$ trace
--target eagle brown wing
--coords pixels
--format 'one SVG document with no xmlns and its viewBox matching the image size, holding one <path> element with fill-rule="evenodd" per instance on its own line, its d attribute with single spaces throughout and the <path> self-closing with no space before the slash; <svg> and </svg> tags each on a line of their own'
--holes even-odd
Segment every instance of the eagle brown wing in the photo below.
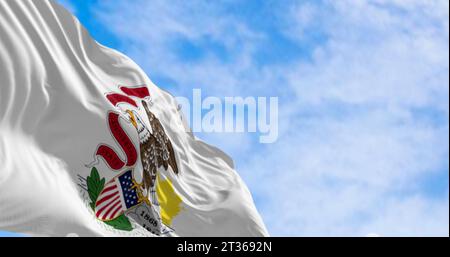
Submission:
<svg viewBox="0 0 450 257">
<path fill-rule="evenodd" d="M 157 167 L 163 166 L 167 170 L 169 165 L 175 174 L 179 173 L 174 150 L 170 140 L 166 134 L 164 129 L 162 125 L 155 115 L 150 111 L 146 102 L 142 101 L 143 106 L 146 111 L 152 130 L 151 142 L 152 140 L 153 142 L 155 152 L 153 156 L 157 158 Z"/>
<path fill-rule="evenodd" d="M 148 140 L 141 144 L 140 148 L 142 165 L 143 165 L 143 181 L 145 189 L 148 189 L 154 185 L 154 181 L 156 178 L 157 165 L 156 148 L 156 143 L 157 145 L 156 139 L 152 136 L 150 136 Z"/>
<path fill-rule="evenodd" d="M 170 139 L 167 143 L 167 147 L 169 152 L 169 158 L 168 162 L 169 164 L 172 168 L 174 173 L 178 175 L 178 173 L 179 173 L 177 164 L 174 150 L 173 149 L 172 145 L 170 141 Z"/>
</svg>

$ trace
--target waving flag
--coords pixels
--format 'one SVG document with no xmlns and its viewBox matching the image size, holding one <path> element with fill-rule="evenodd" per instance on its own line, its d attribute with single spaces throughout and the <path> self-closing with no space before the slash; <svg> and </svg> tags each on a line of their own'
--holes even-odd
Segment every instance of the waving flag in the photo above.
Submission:
<svg viewBox="0 0 450 257">
<path fill-rule="evenodd" d="M 266 236 L 267 232 L 247 188 L 234 169 L 232 160 L 221 151 L 195 138 L 184 123 L 176 101 L 172 96 L 154 85 L 135 63 L 121 53 L 98 44 L 71 14 L 53 1 L 41 0 L 6 1 L 0 1 L 0 229 L 34 235 L 52 235 L 63 236 L 73 233 L 84 236 Z"/>
</svg>

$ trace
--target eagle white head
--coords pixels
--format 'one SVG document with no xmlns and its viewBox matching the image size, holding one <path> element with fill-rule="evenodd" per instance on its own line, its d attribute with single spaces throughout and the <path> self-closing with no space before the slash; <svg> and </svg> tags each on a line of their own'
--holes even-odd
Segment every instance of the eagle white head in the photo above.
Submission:
<svg viewBox="0 0 450 257">
<path fill-rule="evenodd" d="M 152 128 L 148 128 L 144 123 L 137 113 L 133 110 L 126 110 L 126 113 L 130 122 L 136 129 L 138 133 L 140 142 L 144 142 L 147 141 L 150 136 L 151 131 L 149 130 Z"/>
</svg>

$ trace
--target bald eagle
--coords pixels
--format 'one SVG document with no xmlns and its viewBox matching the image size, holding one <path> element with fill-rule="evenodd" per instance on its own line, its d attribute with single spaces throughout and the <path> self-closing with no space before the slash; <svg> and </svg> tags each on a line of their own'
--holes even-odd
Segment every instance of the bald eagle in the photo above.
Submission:
<svg viewBox="0 0 450 257">
<path fill-rule="evenodd" d="M 158 169 L 162 167 L 166 170 L 170 167 L 175 174 L 179 173 L 174 151 L 170 140 L 166 134 L 162 125 L 158 119 L 150 110 L 146 102 L 142 100 L 142 104 L 148 117 L 150 124 L 150 129 L 147 127 L 135 112 L 129 110 L 125 111 L 128 113 L 131 122 L 138 132 L 140 148 L 140 153 L 143 171 L 143 179 L 141 183 L 133 181 L 134 185 L 138 194 L 139 202 L 145 202 L 150 205 L 153 203 L 154 205 L 158 205 L 155 188 Z M 151 203 L 149 200 L 148 194 L 150 193 Z"/>
</svg>

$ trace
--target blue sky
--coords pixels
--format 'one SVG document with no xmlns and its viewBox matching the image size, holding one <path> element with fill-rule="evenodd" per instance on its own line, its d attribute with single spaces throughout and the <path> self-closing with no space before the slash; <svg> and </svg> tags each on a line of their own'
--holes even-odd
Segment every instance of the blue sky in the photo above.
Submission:
<svg viewBox="0 0 450 257">
<path fill-rule="evenodd" d="M 272 235 L 301 236 L 363 236 L 372 233 L 388 236 L 449 235 L 449 227 L 449 16 L 447 0 L 423 1 L 352 0 L 332 1 L 286 1 L 228 0 L 221 1 L 143 0 L 129 1 L 59 0 L 77 16 L 98 42 L 125 53 L 140 65 L 156 84 L 178 96 L 191 97 L 193 88 L 201 88 L 205 95 L 222 96 L 279 96 L 279 139 L 275 144 L 259 144 L 254 134 L 197 134 L 201 138 L 223 149 L 235 160 L 236 168 L 250 188 L 259 211 Z"/>
</svg>

